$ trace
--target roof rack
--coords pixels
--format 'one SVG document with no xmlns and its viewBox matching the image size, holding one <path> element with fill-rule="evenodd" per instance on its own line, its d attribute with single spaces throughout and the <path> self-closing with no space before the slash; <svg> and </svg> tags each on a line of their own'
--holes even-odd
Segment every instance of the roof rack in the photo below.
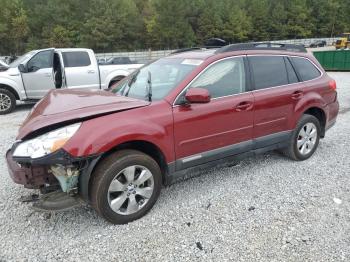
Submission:
<svg viewBox="0 0 350 262">
<path fill-rule="evenodd" d="M 257 43 L 253 43 L 233 44 L 222 47 L 215 52 L 217 54 L 227 52 L 245 50 L 279 50 L 295 52 L 301 52 L 305 53 L 307 52 L 306 48 L 302 45 L 286 44 L 280 43 L 261 42 Z"/>
</svg>

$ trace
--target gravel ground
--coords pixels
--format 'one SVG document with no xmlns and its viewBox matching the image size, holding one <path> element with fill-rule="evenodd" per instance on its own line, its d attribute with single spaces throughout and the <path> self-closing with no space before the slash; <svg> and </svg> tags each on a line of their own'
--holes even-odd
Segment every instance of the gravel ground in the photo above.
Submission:
<svg viewBox="0 0 350 262">
<path fill-rule="evenodd" d="M 165 188 L 155 206 L 147 216 L 128 225 L 114 226 L 104 221 L 88 205 L 65 212 L 49 214 L 33 212 L 28 205 L 19 203 L 18 197 L 32 192 L 12 183 L 8 175 L 4 159 L 0 158 L 0 242 L 0 261 L 78 261 L 82 260 L 103 261 L 159 261 L 202 261 L 206 260 L 239 261 L 350 261 L 350 255 L 350 159 L 347 153 L 350 146 L 350 73 L 330 73 L 337 80 L 341 110 L 336 126 L 330 130 L 313 157 L 305 162 L 294 162 L 276 153 L 271 153 L 247 159 L 234 166 L 209 170 L 201 176 Z M 1 130 L 0 154 L 4 155 L 7 148 L 13 141 L 19 125 L 31 107 L 23 106 L 11 115 L 0 116 Z"/>
</svg>

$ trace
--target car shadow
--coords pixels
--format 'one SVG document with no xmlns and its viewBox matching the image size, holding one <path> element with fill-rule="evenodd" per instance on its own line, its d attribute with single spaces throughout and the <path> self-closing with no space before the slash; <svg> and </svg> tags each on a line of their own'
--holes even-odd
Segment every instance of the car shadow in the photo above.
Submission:
<svg viewBox="0 0 350 262">
<path fill-rule="evenodd" d="M 35 102 L 31 103 L 29 103 L 17 104 L 16 108 L 13 112 L 27 111 L 31 109 L 35 104 Z"/>
</svg>

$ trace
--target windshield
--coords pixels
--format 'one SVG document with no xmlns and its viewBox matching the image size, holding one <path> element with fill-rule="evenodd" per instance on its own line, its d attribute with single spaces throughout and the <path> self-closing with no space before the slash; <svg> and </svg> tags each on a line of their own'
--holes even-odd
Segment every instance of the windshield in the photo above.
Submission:
<svg viewBox="0 0 350 262">
<path fill-rule="evenodd" d="M 18 67 L 19 63 L 20 64 L 28 58 L 32 56 L 35 52 L 36 51 L 32 51 L 30 52 L 29 52 L 19 57 L 10 64 L 9 67 L 13 68 Z"/>
<path fill-rule="evenodd" d="M 143 67 L 132 74 L 123 81 L 117 85 L 113 92 L 121 95 L 148 100 L 149 98 L 149 92 L 151 92 L 152 100 L 158 100 L 162 99 L 186 77 L 192 71 L 203 62 L 203 60 L 195 59 L 173 58 L 163 58 Z"/>
</svg>

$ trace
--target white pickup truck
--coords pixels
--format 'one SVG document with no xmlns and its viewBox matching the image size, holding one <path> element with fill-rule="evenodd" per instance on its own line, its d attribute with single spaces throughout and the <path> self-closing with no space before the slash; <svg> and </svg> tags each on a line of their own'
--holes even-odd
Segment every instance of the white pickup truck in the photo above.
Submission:
<svg viewBox="0 0 350 262">
<path fill-rule="evenodd" d="M 0 114 L 5 114 L 10 112 L 16 107 L 16 100 L 29 101 L 41 99 L 50 89 L 71 88 L 107 89 L 113 84 L 143 65 L 141 64 L 113 65 L 98 65 L 94 52 L 90 49 L 75 48 L 67 49 L 57 49 L 51 48 L 49 49 L 37 50 L 29 52 L 19 58 L 9 65 L 9 67 L 6 71 L 0 72 Z"/>
</svg>

